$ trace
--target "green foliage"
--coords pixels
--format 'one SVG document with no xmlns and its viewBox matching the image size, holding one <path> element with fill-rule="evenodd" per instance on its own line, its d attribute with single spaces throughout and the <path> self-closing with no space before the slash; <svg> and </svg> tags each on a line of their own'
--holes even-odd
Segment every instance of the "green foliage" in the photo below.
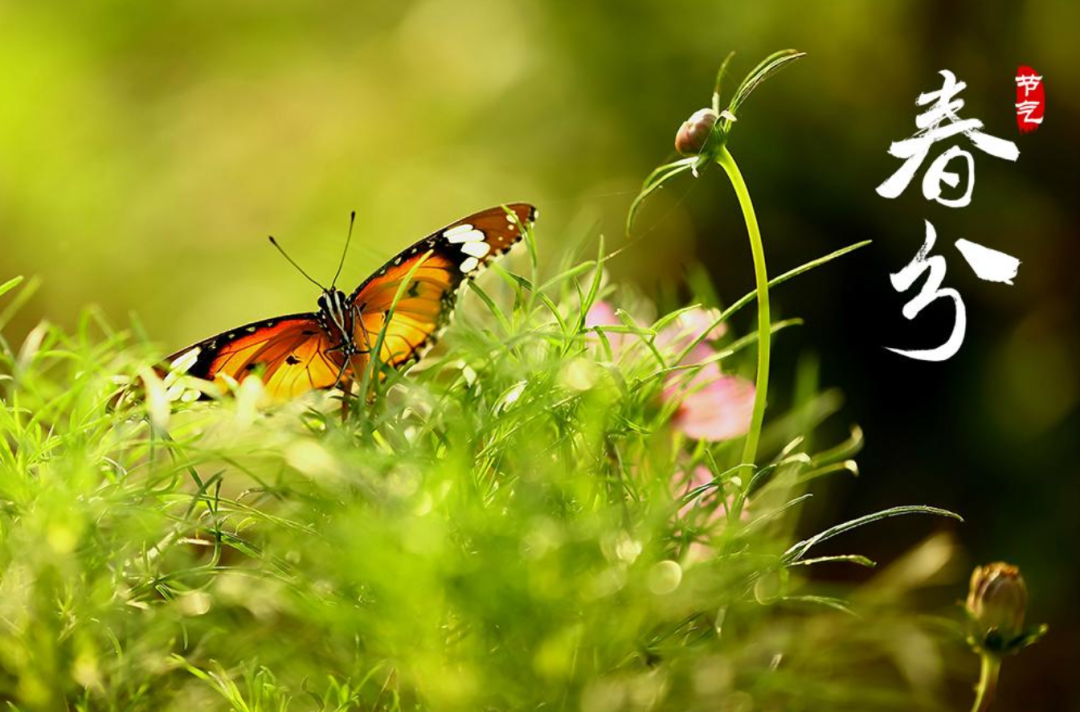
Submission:
<svg viewBox="0 0 1080 712">
<path fill-rule="evenodd" d="M 733 94 L 727 108 L 730 114 L 737 117 L 743 103 L 760 84 L 785 67 L 790 63 L 805 56 L 804 52 L 788 49 L 773 53 L 760 62 L 743 80 Z M 719 82 L 716 90 L 719 91 Z M 721 67 L 721 73 L 725 70 Z"/>
<path fill-rule="evenodd" d="M 880 517 L 930 508 L 896 508 L 796 541 L 796 517 L 818 475 L 850 470 L 861 437 L 817 454 L 806 449 L 806 436 L 831 410 L 830 397 L 803 383 L 791 418 L 778 418 L 763 432 L 760 466 L 740 464 L 739 441 L 690 442 L 670 422 L 679 403 L 663 393 L 669 376 L 696 371 L 657 336 L 677 322 L 681 311 L 646 319 L 653 306 L 622 293 L 619 326 L 589 327 L 586 312 L 615 291 L 604 279 L 602 247 L 597 261 L 565 264 L 552 278 L 495 271 L 452 323 L 441 351 L 408 373 L 373 379 L 372 403 L 353 403 L 344 421 L 337 398 L 320 393 L 276 407 L 266 403 L 258 380 L 250 378 L 217 403 L 173 404 L 149 367 L 160 354 L 123 336 L 89 312 L 73 335 L 43 323 L 15 347 L 3 341 L 0 366 L 0 692 L 13 710 L 157 710 L 670 709 L 909 709 L 927 704 L 898 678 L 895 641 L 926 635 L 918 620 L 810 583 L 811 566 L 829 562 L 873 564 L 857 555 L 803 557 L 813 545 Z M 741 372 L 757 337 L 727 334 L 712 357 L 729 373 Z M 672 484 L 699 467 L 711 473 L 701 486 L 678 492 Z M 124 378 L 146 391 L 136 403 L 118 397 Z"/>
<path fill-rule="evenodd" d="M 763 82 L 796 60 L 804 58 L 807 54 L 790 48 L 773 53 L 760 62 L 742 81 L 733 93 L 726 109 L 721 110 L 721 88 L 729 66 L 734 56 L 734 52 L 728 54 L 718 71 L 711 101 L 712 109 L 720 116 L 713 126 L 707 142 L 698 155 L 681 158 L 657 167 L 645 180 L 638 194 L 632 202 L 627 215 L 626 234 L 630 237 L 636 216 L 646 200 L 671 180 L 689 171 L 695 176 L 721 155 L 743 103 Z"/>
</svg>

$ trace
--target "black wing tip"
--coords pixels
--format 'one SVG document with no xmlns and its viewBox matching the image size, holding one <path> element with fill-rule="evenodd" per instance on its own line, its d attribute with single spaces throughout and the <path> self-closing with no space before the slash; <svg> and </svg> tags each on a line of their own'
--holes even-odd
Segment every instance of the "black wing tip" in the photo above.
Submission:
<svg viewBox="0 0 1080 712">
<path fill-rule="evenodd" d="M 504 204 L 505 209 L 508 209 L 519 215 L 522 211 L 526 211 L 526 220 L 529 222 L 535 222 L 538 216 L 538 209 L 531 203 L 519 201 L 520 202 L 512 202 Z"/>
<path fill-rule="evenodd" d="M 461 218 L 447 226 L 444 231 L 463 224 L 468 224 L 472 220 L 491 215 L 506 215 L 511 212 L 517 220 L 527 225 L 534 224 L 538 217 L 538 209 L 533 204 L 521 201 L 515 202 L 505 202 L 471 214 Z"/>
</svg>

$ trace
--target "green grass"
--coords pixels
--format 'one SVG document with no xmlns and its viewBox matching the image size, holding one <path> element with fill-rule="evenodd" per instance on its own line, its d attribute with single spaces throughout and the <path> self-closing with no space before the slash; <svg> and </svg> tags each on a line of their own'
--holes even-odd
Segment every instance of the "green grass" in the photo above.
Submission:
<svg viewBox="0 0 1080 712">
<path fill-rule="evenodd" d="M 655 338 L 678 314 L 645 319 L 656 307 L 605 283 L 601 259 L 572 261 L 541 275 L 531 234 L 527 277 L 497 268 L 471 290 L 438 351 L 406 374 L 389 374 L 370 405 L 355 404 L 346 422 L 334 397 L 318 394 L 276 407 L 265 403 L 255 378 L 216 403 L 168 403 L 148 370 L 161 353 L 113 329 L 89 311 L 73 334 L 43 324 L 19 342 L 0 341 L 0 696 L 12 710 L 465 710 L 932 709 L 932 695 L 909 674 L 903 640 L 934 645 L 925 623 L 886 596 L 855 596 L 810 580 L 815 565 L 871 565 L 860 556 L 818 557 L 818 543 L 885 516 L 943 511 L 901 506 L 797 541 L 795 524 L 816 478 L 852 468 L 860 437 L 813 454 L 804 445 L 820 422 L 835 410 L 835 398 L 806 377 L 790 414 L 770 413 L 753 467 L 741 463 L 743 441 L 691 442 L 670 425 L 675 404 L 661 397 L 665 376 L 682 368 Z M 729 333 L 715 351 L 726 373 L 753 372 L 756 336 Z M 589 329 L 583 315 L 601 297 L 621 306 L 624 326 Z M 672 480 L 697 466 L 709 467 L 714 480 L 682 497 L 672 494 Z M 150 381 L 145 400 L 115 408 L 118 379 L 138 380 Z M 0 287 L 8 306 L 17 305 L 26 284 Z M 724 320 L 753 300 L 750 294 L 724 313 Z M 700 503 L 685 517 L 678 511 L 692 499 Z M 617 334 L 635 345 L 612 349 Z"/>
</svg>

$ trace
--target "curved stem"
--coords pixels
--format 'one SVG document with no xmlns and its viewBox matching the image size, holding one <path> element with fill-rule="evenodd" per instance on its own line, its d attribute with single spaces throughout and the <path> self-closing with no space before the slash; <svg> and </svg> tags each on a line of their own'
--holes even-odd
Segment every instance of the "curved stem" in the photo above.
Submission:
<svg viewBox="0 0 1080 712">
<path fill-rule="evenodd" d="M 742 461 L 745 465 L 755 463 L 766 406 L 770 361 L 771 334 L 768 280 L 763 244 L 755 213 L 748 189 L 733 158 L 725 145 L 721 148 L 716 160 L 724 169 L 730 179 L 741 207 L 748 232 L 754 265 L 756 291 L 758 310 L 758 356 L 754 403 L 750 427 L 744 446 Z"/>
<path fill-rule="evenodd" d="M 976 698 L 971 712 L 986 712 L 990 706 L 996 690 L 1001 664 L 1000 660 L 997 656 L 984 653 L 981 656 L 981 665 L 980 678 L 976 690 Z"/>
</svg>

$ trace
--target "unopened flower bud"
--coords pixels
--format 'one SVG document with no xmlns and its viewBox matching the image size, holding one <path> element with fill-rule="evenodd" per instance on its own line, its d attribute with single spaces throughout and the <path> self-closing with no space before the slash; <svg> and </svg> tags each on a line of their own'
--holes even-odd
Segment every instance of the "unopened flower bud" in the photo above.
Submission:
<svg viewBox="0 0 1080 712">
<path fill-rule="evenodd" d="M 705 147 L 706 143 L 719 116 L 712 108 L 705 108 L 697 111 L 687 120 L 681 126 L 677 133 L 675 141 L 675 148 L 681 155 L 688 156 L 697 155 Z"/>
<path fill-rule="evenodd" d="M 1026 585 L 1017 567 L 1004 563 L 998 562 L 975 568 L 971 580 L 967 608 L 977 625 L 979 636 L 984 639 L 995 634 L 1001 642 L 1007 644 L 1022 634 L 1027 600 Z"/>
</svg>

